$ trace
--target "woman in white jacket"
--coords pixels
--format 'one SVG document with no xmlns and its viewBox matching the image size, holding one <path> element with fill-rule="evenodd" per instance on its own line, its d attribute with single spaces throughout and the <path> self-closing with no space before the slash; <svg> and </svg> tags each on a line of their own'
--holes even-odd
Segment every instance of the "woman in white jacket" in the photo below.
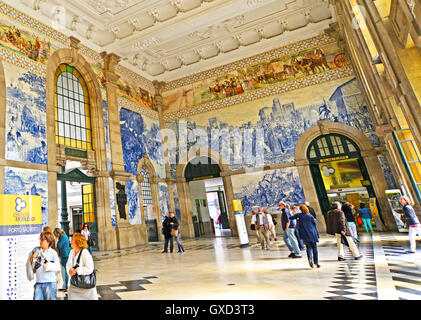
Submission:
<svg viewBox="0 0 421 320">
<path fill-rule="evenodd" d="M 88 250 L 82 250 L 89 248 L 85 237 L 80 233 L 74 233 L 72 237 L 71 245 L 72 249 L 69 255 L 68 261 L 66 265 L 66 270 L 71 277 L 77 274 L 82 275 L 87 275 L 91 274 L 94 270 L 94 266 L 93 259 L 91 255 Z M 88 289 L 80 288 L 73 286 L 75 285 L 70 284 L 68 292 L 68 300 L 98 300 L 97 292 L 96 287 Z M 78 268 L 74 268 L 74 267 L 79 256 L 80 253 L 81 255 Z"/>
</svg>

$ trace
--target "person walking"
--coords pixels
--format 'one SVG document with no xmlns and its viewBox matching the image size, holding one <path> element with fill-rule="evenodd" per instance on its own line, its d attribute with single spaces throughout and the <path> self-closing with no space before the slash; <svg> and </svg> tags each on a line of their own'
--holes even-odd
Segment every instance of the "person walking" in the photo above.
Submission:
<svg viewBox="0 0 421 320">
<path fill-rule="evenodd" d="M 256 221 L 256 216 L 257 218 L 256 211 L 254 210 L 252 210 L 252 216 L 251 220 L 250 229 L 255 232 L 257 240 L 257 243 L 260 243 L 260 237 L 259 232 Z"/>
<path fill-rule="evenodd" d="M 71 244 L 72 249 L 70 252 L 66 266 L 66 270 L 71 278 L 76 275 L 91 275 L 94 271 L 94 264 L 93 259 L 88 249 L 87 251 L 88 245 L 85 236 L 80 233 L 74 233 L 72 237 Z M 90 288 L 89 289 L 81 288 L 74 286 L 70 281 L 70 285 L 68 291 L 68 300 L 98 300 L 98 297 L 96 287 Z"/>
<path fill-rule="evenodd" d="M 296 225 L 294 230 L 294 234 L 297 240 L 297 241 L 300 251 L 304 249 L 304 248 L 300 235 L 299 230 L 300 226 L 299 219 L 296 221 Z M 295 215 L 295 214 L 299 213 L 299 207 L 298 205 L 294 205 L 292 206 L 291 215 Z"/>
<path fill-rule="evenodd" d="M 264 213 L 263 214 L 263 210 L 260 206 L 257 213 L 256 214 L 256 225 L 259 232 L 261 247 L 263 251 L 266 247 L 266 250 L 270 250 L 269 233 L 269 223 L 268 219 Z"/>
<path fill-rule="evenodd" d="M 371 224 L 372 214 L 369 208 L 366 208 L 364 203 L 360 203 L 360 208 L 358 211 L 358 212 L 360 216 L 363 221 L 365 229 L 367 233 L 369 232 L 368 229 L 369 228 L 372 233 L 373 231 L 373 229 Z"/>
<path fill-rule="evenodd" d="M 266 219 L 268 219 L 269 227 L 269 240 L 271 241 L 273 235 L 274 240 L 277 241 L 277 239 L 276 234 L 274 221 L 272 215 L 269 214 L 269 210 L 266 209 L 264 212 Z"/>
<path fill-rule="evenodd" d="M 290 220 L 291 215 L 284 201 L 279 202 L 279 207 L 282 213 L 281 220 L 283 232 L 283 239 L 287 246 L 290 251 L 290 255 L 287 257 L 296 258 L 301 258 L 301 253 L 298 244 L 297 240 L 294 234 L 296 224 L 296 220 Z"/>
<path fill-rule="evenodd" d="M 57 248 L 59 252 L 60 261 L 61 265 L 61 274 L 63 281 L 63 287 L 58 289 L 60 291 L 62 290 L 67 291 L 69 282 L 69 278 L 68 274 L 66 270 L 66 266 L 70 252 L 71 248 L 69 239 L 65 232 L 61 229 L 59 228 L 55 228 L 53 233 L 58 240 L 57 244 Z"/>
<path fill-rule="evenodd" d="M 344 261 L 344 250 L 342 242 L 342 236 L 344 236 L 347 242 L 352 254 L 354 259 L 358 260 L 363 257 L 360 253 L 352 238 L 344 213 L 341 209 L 341 204 L 338 202 L 333 202 L 331 206 L 331 210 L 328 211 L 326 215 L 327 224 L 327 228 L 326 232 L 331 235 L 335 235 L 337 239 L 338 257 L 338 261 Z"/>
<path fill-rule="evenodd" d="M 405 251 L 408 253 L 416 253 L 416 235 L 421 236 L 421 225 L 419 220 L 415 213 L 415 212 L 411 205 L 409 198 L 405 196 L 401 196 L 399 201 L 403 206 L 404 215 L 401 215 L 403 219 L 405 219 L 407 226 L 408 224 L 409 234 L 408 232 L 410 246 L 409 250 Z"/>
<path fill-rule="evenodd" d="M 317 218 L 315 210 L 311 207 L 309 201 L 305 201 L 305 204 L 308 209 L 310 213 L 316 220 L 317 222 Z"/>
<path fill-rule="evenodd" d="M 305 205 L 300 205 L 300 212 L 290 217 L 290 220 L 299 219 L 300 221 L 300 236 L 306 247 L 308 261 L 311 268 L 315 266 L 320 269 L 320 265 L 318 259 L 318 253 L 317 242 L 319 242 L 319 237 L 316 226 L 317 226 L 317 220 L 311 214 L 307 206 Z"/>
<path fill-rule="evenodd" d="M 82 228 L 81 233 L 85 238 L 87 242 L 88 246 L 89 253 L 92 254 L 92 249 L 90 245 L 89 246 L 90 241 L 89 238 L 91 235 L 90 229 L 89 228 L 88 223 L 84 223 Z"/>
<path fill-rule="evenodd" d="M 33 300 L 57 300 L 57 281 L 56 272 L 60 271 L 60 267 L 59 258 L 56 251 L 51 247 L 55 242 L 54 235 L 50 232 L 42 232 L 40 235 L 40 246 L 33 249 L 29 255 L 27 263 L 27 276 L 30 281 L 36 278 L 36 282 L 34 286 L 34 293 Z"/>
<path fill-rule="evenodd" d="M 351 235 L 356 241 L 360 242 L 358 233 L 354 216 L 353 211 L 353 209 L 356 207 L 349 202 L 345 202 L 342 206 L 342 211 L 344 212 L 346 220 L 350 230 Z"/>
<path fill-rule="evenodd" d="M 168 243 L 170 243 L 170 251 L 172 254 L 174 245 L 173 242 L 173 235 L 171 234 L 173 227 L 176 223 L 178 227 L 178 223 L 172 212 L 169 212 L 167 217 L 165 218 L 163 222 L 164 244 L 164 249 L 161 253 L 168 253 Z"/>
</svg>

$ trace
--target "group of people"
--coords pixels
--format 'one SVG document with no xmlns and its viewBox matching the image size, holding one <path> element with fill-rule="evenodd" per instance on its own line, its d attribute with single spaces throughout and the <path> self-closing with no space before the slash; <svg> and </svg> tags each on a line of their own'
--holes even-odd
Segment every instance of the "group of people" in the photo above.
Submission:
<svg viewBox="0 0 421 320">
<path fill-rule="evenodd" d="M 317 222 L 315 210 L 310 206 L 308 200 L 304 204 L 291 206 L 282 201 L 278 203 L 281 211 L 281 219 L 283 234 L 283 239 L 290 252 L 288 257 L 293 258 L 302 258 L 301 252 L 306 246 L 307 259 L 311 268 L 315 267 L 320 268 L 317 243 L 319 242 L 319 235 L 317 229 Z M 359 239 L 353 211 L 355 206 L 348 202 L 342 204 L 338 202 L 333 202 L 331 209 L 325 216 L 327 229 L 327 233 L 337 237 L 338 257 L 339 262 L 345 260 L 343 243 L 347 245 L 352 253 L 356 260 L 363 258 L 356 245 Z M 258 207 L 258 212 L 252 211 L 251 229 L 255 230 L 258 241 L 261 245 L 262 249 L 270 250 L 270 235 L 273 235 L 276 242 L 276 236 L 274 218 L 270 215 L 268 210 L 263 211 L 262 207 Z M 358 212 L 363 221 L 366 231 L 373 231 L 370 221 L 372 217 L 371 211 L 362 203 Z"/>
<path fill-rule="evenodd" d="M 318 257 L 317 243 L 320 239 L 316 228 L 317 224 L 316 215 L 313 208 L 309 206 L 309 203 L 291 206 L 280 200 L 279 205 L 281 212 L 281 221 L 283 232 L 283 239 L 290 252 L 288 257 L 293 258 L 302 258 L 301 251 L 304 249 L 303 242 L 306 248 L 308 262 L 311 268 L 320 268 Z M 268 210 L 263 210 L 260 206 L 257 211 L 252 211 L 251 229 L 255 230 L 258 241 L 263 249 L 270 250 L 271 234 L 277 240 L 275 228 L 275 219 L 270 215 Z"/>
<path fill-rule="evenodd" d="M 301 250 L 303 250 L 303 242 L 306 248 L 308 262 L 311 268 L 315 267 L 320 268 L 317 244 L 319 241 L 319 235 L 317 229 L 317 222 L 315 210 L 310 206 L 308 201 L 301 205 L 294 205 L 290 206 L 284 202 L 280 200 L 279 205 L 281 212 L 281 220 L 283 232 L 283 239 L 290 252 L 288 257 L 293 258 L 301 258 Z M 355 217 L 361 218 L 361 224 L 363 224 L 366 232 L 374 232 L 370 221 L 373 217 L 372 212 L 366 207 L 364 203 L 359 203 L 359 209 L 355 211 L 355 206 L 349 202 L 332 202 L 331 208 L 325 216 L 326 228 L 326 233 L 335 236 L 337 241 L 338 261 L 346 261 L 344 253 L 344 245 L 348 247 L 350 252 L 355 260 L 360 260 L 363 256 L 360 252 L 357 245 L 360 241 L 357 229 Z M 251 230 L 255 230 L 258 241 L 263 249 L 270 250 L 270 235 L 272 234 L 276 241 L 276 236 L 274 218 L 270 215 L 268 210 L 263 211 L 260 206 L 257 212 L 252 210 Z M 402 218 L 406 221 L 409 231 L 410 248 L 405 252 L 410 253 L 415 253 L 416 247 L 416 235 L 421 236 L 421 225 L 407 196 L 401 196 L 400 201 L 403 207 L 403 211 Z"/>
<path fill-rule="evenodd" d="M 57 300 L 57 290 L 62 291 L 68 291 L 68 300 L 98 300 L 96 287 L 90 288 L 82 288 L 72 285 L 71 278 L 76 275 L 91 275 L 94 271 L 94 265 L 88 240 L 91 235 L 89 229 L 88 224 L 84 223 L 80 232 L 74 232 L 70 240 L 66 233 L 61 228 L 55 228 L 53 232 L 51 227 L 45 227 L 40 235 L 40 245 L 34 248 L 29 254 L 26 266 L 28 280 L 36 280 L 34 287 L 34 300 Z"/>
</svg>

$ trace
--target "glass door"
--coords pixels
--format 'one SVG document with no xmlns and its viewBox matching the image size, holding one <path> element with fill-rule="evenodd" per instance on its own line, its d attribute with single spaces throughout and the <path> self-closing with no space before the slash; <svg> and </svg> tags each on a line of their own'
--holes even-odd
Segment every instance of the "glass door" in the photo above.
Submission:
<svg viewBox="0 0 421 320">
<path fill-rule="evenodd" d="M 82 187 L 82 193 L 83 223 L 88 223 L 89 229 L 91 233 L 95 240 L 95 246 L 92 247 L 92 249 L 98 250 L 97 243 L 98 243 L 97 239 L 97 229 L 95 209 L 95 203 L 94 184 L 83 184 Z"/>
</svg>

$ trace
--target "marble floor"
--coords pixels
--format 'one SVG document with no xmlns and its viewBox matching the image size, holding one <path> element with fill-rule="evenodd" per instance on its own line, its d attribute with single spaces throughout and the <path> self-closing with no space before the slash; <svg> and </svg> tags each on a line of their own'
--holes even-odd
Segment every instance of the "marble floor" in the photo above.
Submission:
<svg viewBox="0 0 421 320">
<path fill-rule="evenodd" d="M 287 257 L 289 252 L 280 236 L 273 242 L 271 251 L 261 250 L 254 237 L 250 238 L 251 246 L 240 249 L 238 238 L 226 237 L 206 238 L 182 241 L 186 249 L 185 254 L 173 253 L 162 253 L 162 243 L 149 244 L 129 249 L 110 252 L 95 252 L 94 257 L 97 274 L 97 289 L 100 299 L 109 300 L 223 300 L 262 299 L 287 300 L 384 300 L 421 299 L 421 238 L 417 240 L 418 251 L 414 254 L 408 254 L 404 251 L 409 248 L 408 234 L 388 233 L 377 233 L 371 234 L 361 233 L 360 251 L 365 256 L 360 260 L 354 260 L 349 252 L 346 252 L 346 261 L 341 262 L 337 261 L 336 239 L 332 236 L 321 235 L 319 246 L 319 257 L 320 269 L 310 269 L 304 250 L 302 259 L 292 259 Z"/>
</svg>

